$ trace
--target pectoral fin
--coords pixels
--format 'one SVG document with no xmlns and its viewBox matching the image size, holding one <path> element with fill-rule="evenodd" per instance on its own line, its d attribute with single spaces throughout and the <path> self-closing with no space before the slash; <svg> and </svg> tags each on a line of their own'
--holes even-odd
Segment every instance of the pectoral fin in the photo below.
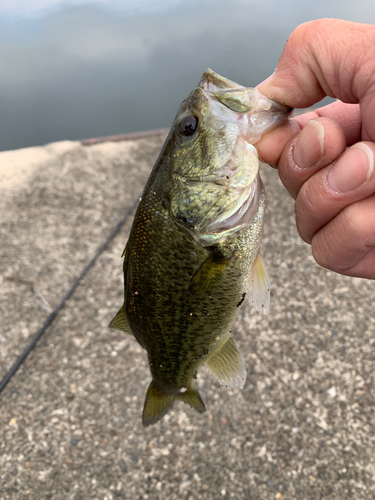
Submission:
<svg viewBox="0 0 375 500">
<path fill-rule="evenodd" d="M 243 388 L 246 378 L 246 370 L 243 356 L 231 335 L 229 335 L 214 353 L 205 361 L 205 365 L 209 368 L 222 385 L 232 388 Z"/>
<path fill-rule="evenodd" d="M 270 282 L 267 271 L 265 266 L 264 261 L 260 253 L 259 253 L 254 263 L 251 276 L 251 287 L 249 291 L 249 297 L 256 309 L 264 314 L 268 313 L 270 305 Z"/>
<path fill-rule="evenodd" d="M 215 248 L 198 269 L 192 279 L 189 286 L 190 290 L 199 295 L 204 295 L 213 285 L 219 281 L 225 272 L 230 262 L 230 256 L 225 256 L 221 253 L 219 248 Z"/>
<path fill-rule="evenodd" d="M 128 334 L 133 335 L 128 320 L 124 307 L 125 306 L 122 306 L 116 315 L 112 320 L 108 326 L 111 328 L 117 329 L 123 331 Z"/>
</svg>

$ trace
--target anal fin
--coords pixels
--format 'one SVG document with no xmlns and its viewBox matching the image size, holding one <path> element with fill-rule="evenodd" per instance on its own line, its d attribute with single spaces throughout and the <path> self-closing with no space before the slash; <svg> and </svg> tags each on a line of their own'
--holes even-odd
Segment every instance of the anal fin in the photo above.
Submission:
<svg viewBox="0 0 375 500">
<path fill-rule="evenodd" d="M 229 335 L 213 354 L 205 361 L 205 365 L 209 368 L 221 384 L 231 388 L 243 388 L 246 378 L 246 370 L 243 356 L 231 335 Z"/>
<path fill-rule="evenodd" d="M 116 315 L 109 324 L 108 326 L 111 328 L 117 329 L 123 331 L 128 334 L 133 335 L 128 320 L 124 307 L 125 306 L 122 306 Z"/>
</svg>

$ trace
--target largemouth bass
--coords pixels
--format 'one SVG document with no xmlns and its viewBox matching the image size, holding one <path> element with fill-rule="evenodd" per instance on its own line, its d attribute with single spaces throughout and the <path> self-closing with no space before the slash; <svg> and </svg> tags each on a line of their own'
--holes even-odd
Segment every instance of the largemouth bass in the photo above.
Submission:
<svg viewBox="0 0 375 500">
<path fill-rule="evenodd" d="M 153 424 L 164 416 L 176 400 L 181 400 L 202 413 L 206 409 L 194 383 L 199 367 L 204 363 L 224 386 L 242 389 L 246 376 L 244 359 L 231 334 L 230 327 L 246 293 L 250 294 L 256 308 L 264 313 L 268 310 L 270 298 L 269 282 L 260 252 L 260 246 L 265 205 L 264 189 L 259 174 L 259 162 L 255 144 L 263 133 L 281 124 L 288 116 L 291 110 L 264 97 L 256 89 L 243 87 L 207 69 L 198 85 L 181 105 L 142 195 L 123 256 L 125 298 L 123 305 L 109 326 L 130 333 L 147 352 L 152 379 L 147 393 L 143 411 L 143 425 Z"/>
</svg>

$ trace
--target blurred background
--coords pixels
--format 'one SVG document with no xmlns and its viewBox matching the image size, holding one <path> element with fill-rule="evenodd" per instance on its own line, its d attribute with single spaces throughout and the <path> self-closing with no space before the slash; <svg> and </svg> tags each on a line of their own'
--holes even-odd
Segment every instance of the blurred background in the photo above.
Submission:
<svg viewBox="0 0 375 500">
<path fill-rule="evenodd" d="M 272 73 L 288 36 L 299 23 L 323 17 L 333 17 L 368 23 L 375 23 L 375 0 L 317 0 L 310 2 L 295 0 L 230 0 L 100 0 L 0 0 L 0 150 L 13 149 L 67 139 L 78 139 L 169 127 L 179 104 L 198 82 L 206 66 L 243 85 L 254 86 Z"/>
</svg>

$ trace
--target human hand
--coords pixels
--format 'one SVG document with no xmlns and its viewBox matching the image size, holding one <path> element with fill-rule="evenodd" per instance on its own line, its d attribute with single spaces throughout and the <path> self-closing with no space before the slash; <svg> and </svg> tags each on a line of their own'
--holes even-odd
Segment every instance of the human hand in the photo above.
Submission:
<svg viewBox="0 0 375 500">
<path fill-rule="evenodd" d="M 295 200 L 295 210 L 297 227 L 302 239 L 311 244 L 314 258 L 321 265 L 336 272 L 352 276 L 375 278 L 375 176 L 374 167 L 375 145 L 375 26 L 332 19 L 325 19 L 302 24 L 291 35 L 284 49 L 274 74 L 257 87 L 263 94 L 274 100 L 292 107 L 309 107 L 327 95 L 340 99 L 329 105 L 293 118 L 285 125 L 265 135 L 257 145 L 261 160 L 278 168 L 281 180 Z"/>
</svg>

